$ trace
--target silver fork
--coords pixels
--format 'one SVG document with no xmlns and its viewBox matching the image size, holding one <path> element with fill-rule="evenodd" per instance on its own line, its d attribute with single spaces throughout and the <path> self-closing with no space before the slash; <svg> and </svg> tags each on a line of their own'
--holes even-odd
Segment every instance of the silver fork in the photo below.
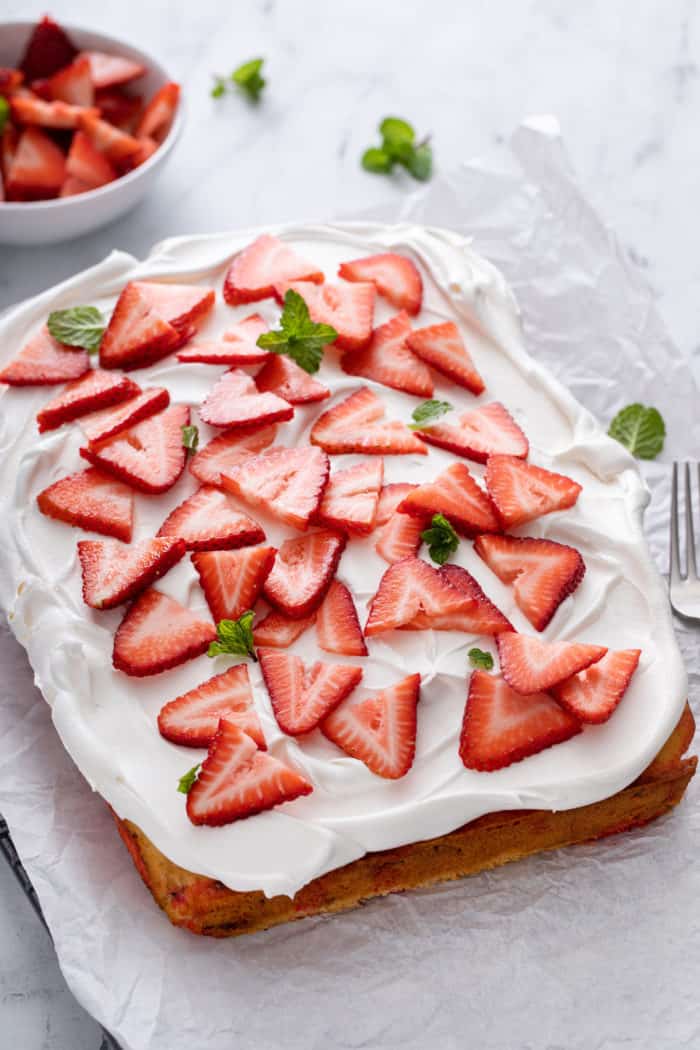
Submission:
<svg viewBox="0 0 700 1050">
<path fill-rule="evenodd" d="M 684 468 L 685 509 L 685 574 L 681 573 L 679 527 L 678 495 L 679 481 L 679 464 L 674 462 L 673 467 L 671 501 L 670 544 L 669 585 L 671 605 L 675 612 L 687 618 L 700 620 L 700 578 L 698 574 L 693 517 L 691 466 L 687 461 Z M 700 464 L 696 464 L 697 484 L 700 496 Z"/>
</svg>

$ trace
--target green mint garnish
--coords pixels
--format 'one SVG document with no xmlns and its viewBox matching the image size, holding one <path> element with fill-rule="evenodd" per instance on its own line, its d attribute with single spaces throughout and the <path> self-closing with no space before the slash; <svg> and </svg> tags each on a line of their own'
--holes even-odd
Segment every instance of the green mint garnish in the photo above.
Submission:
<svg viewBox="0 0 700 1050">
<path fill-rule="evenodd" d="M 610 424 L 608 434 L 622 444 L 637 458 L 647 460 L 654 459 L 663 449 L 666 430 L 663 419 L 657 409 L 634 403 L 620 410 Z"/>
<path fill-rule="evenodd" d="M 241 64 L 232 74 L 231 79 L 234 84 L 243 90 L 253 102 L 257 102 L 266 83 L 265 79 L 261 75 L 261 71 L 264 61 L 262 58 L 257 58 Z"/>
<path fill-rule="evenodd" d="M 0 133 L 1 135 L 9 119 L 10 111 L 10 104 L 4 96 L 0 96 Z"/>
<path fill-rule="evenodd" d="M 185 449 L 193 453 L 197 450 L 199 442 L 199 436 L 198 427 L 194 425 L 183 425 L 181 429 L 182 431 L 182 444 Z"/>
<path fill-rule="evenodd" d="M 468 656 L 471 666 L 475 668 L 487 671 L 492 671 L 494 664 L 494 660 L 492 654 L 488 652 L 475 647 L 469 650 Z"/>
<path fill-rule="evenodd" d="M 337 339 L 338 333 L 332 326 L 313 322 L 310 317 L 308 307 L 302 296 L 290 288 L 285 294 L 283 310 L 280 319 L 280 329 L 266 332 L 260 335 L 257 340 L 257 346 L 275 353 L 285 353 L 308 373 L 318 372 L 323 355 L 323 348 Z"/>
<path fill-rule="evenodd" d="M 220 621 L 217 625 L 217 641 L 210 643 L 207 656 L 212 657 L 223 654 L 231 654 L 249 656 L 257 663 L 257 658 L 254 647 L 252 625 L 255 614 L 253 610 L 248 610 L 235 621 L 226 619 Z"/>
<path fill-rule="evenodd" d="M 362 168 L 373 173 L 388 173 L 392 171 L 395 164 L 400 164 L 418 181 L 427 181 L 432 173 L 432 151 L 428 138 L 416 143 L 415 129 L 403 119 L 395 117 L 386 117 L 379 126 L 382 141 L 380 146 L 367 149 L 362 156 Z"/>
<path fill-rule="evenodd" d="M 415 409 L 412 414 L 413 424 L 409 424 L 409 428 L 413 430 L 418 430 L 425 429 L 437 421 L 443 415 L 452 410 L 453 407 L 449 402 L 431 399 L 424 402 Z"/>
<path fill-rule="evenodd" d="M 211 97 L 216 98 L 220 98 L 226 93 L 227 87 L 227 79 L 219 75 L 214 75 L 214 84 L 211 89 Z"/>
<path fill-rule="evenodd" d="M 54 311 L 50 313 L 47 322 L 47 326 L 50 333 L 56 340 L 70 347 L 80 347 L 92 352 L 98 351 L 105 326 L 104 319 L 101 313 L 95 306 L 78 306 L 76 307 Z"/>
<path fill-rule="evenodd" d="M 184 794 L 188 794 L 197 778 L 202 763 L 198 763 L 193 767 L 179 779 L 178 786 L 178 791 Z"/>
<path fill-rule="evenodd" d="M 452 525 L 442 514 L 438 513 L 433 516 L 430 527 L 421 533 L 421 538 L 429 547 L 429 553 L 432 560 L 439 565 L 443 565 L 459 546 L 459 538 Z"/>
</svg>

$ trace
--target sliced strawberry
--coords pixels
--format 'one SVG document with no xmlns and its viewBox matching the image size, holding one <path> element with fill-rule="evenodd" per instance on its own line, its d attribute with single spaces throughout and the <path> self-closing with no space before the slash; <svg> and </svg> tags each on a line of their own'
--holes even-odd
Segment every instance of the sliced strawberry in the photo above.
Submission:
<svg viewBox="0 0 700 1050">
<path fill-rule="evenodd" d="M 255 646 L 273 647 L 287 649 L 305 631 L 314 624 L 316 617 L 315 613 L 303 619 L 293 619 L 273 609 L 258 623 L 253 627 L 253 637 Z"/>
<path fill-rule="evenodd" d="M 330 530 L 322 529 L 299 538 L 286 540 L 278 550 L 273 568 L 265 583 L 264 594 L 267 601 L 289 617 L 296 619 L 306 618 L 319 607 L 329 588 L 346 543 L 345 537 Z"/>
<path fill-rule="evenodd" d="M 257 544 L 265 540 L 265 534 L 259 524 L 241 512 L 228 494 L 215 487 L 202 486 L 190 497 L 172 511 L 158 530 L 158 536 L 180 537 L 186 543 L 187 549 L 201 551 L 231 549 Z"/>
<path fill-rule="evenodd" d="M 132 132 L 136 121 L 142 110 L 143 99 L 141 95 L 128 94 L 117 87 L 109 87 L 96 90 L 95 105 L 100 109 L 101 117 L 121 130 L 130 133 Z M 154 141 L 149 139 L 140 141 Z"/>
<path fill-rule="evenodd" d="M 120 130 L 90 111 L 84 111 L 79 119 L 79 126 L 88 136 L 95 147 L 103 153 L 109 161 L 119 166 L 126 162 L 142 148 L 139 139 Z"/>
<path fill-rule="evenodd" d="M 504 528 L 512 528 L 554 511 L 570 508 L 576 503 L 582 486 L 567 476 L 549 471 L 509 455 L 495 455 L 488 458 L 485 476 L 486 486 Z"/>
<path fill-rule="evenodd" d="M 233 366 L 263 363 L 269 359 L 272 355 L 255 344 L 260 334 L 266 331 L 268 326 L 260 315 L 254 313 L 225 332 L 222 341 L 202 343 L 189 346 L 177 354 L 178 360 L 185 362 L 198 362 Z"/>
<path fill-rule="evenodd" d="M 348 587 L 334 578 L 317 615 L 317 634 L 319 647 L 327 652 L 345 655 L 364 656 L 368 653 L 353 600 Z"/>
<path fill-rule="evenodd" d="M 215 290 L 197 285 L 139 281 L 132 283 L 150 305 L 154 313 L 182 333 L 198 327 L 215 305 Z"/>
<path fill-rule="evenodd" d="M 375 549 L 382 558 L 391 564 L 416 555 L 421 543 L 421 534 L 427 526 L 430 517 L 421 518 L 398 512 L 397 508 L 406 496 L 418 486 L 408 483 L 393 483 L 383 487 L 380 494 L 376 518 Z"/>
<path fill-rule="evenodd" d="M 524 695 L 514 691 L 502 677 L 477 670 L 472 673 L 461 732 L 459 753 L 465 768 L 480 771 L 492 771 L 502 768 L 568 739 L 582 731 L 580 723 L 556 704 L 546 693 L 540 692 Z"/>
<path fill-rule="evenodd" d="M 20 87 L 24 79 L 24 75 L 20 70 L 9 67 L 0 67 L 0 94 L 7 97 Z"/>
<path fill-rule="evenodd" d="M 198 776 L 187 796 L 187 815 L 194 825 L 222 826 L 247 817 L 308 794 L 313 790 L 311 784 L 294 769 L 266 752 L 259 750 L 249 735 L 225 719 L 221 719 L 218 729 Z"/>
<path fill-rule="evenodd" d="M 398 511 L 425 519 L 439 513 L 448 518 L 456 530 L 467 537 L 474 536 L 481 532 L 499 531 L 499 524 L 489 497 L 479 486 L 464 463 L 454 463 L 430 482 L 420 485 L 407 495 L 399 506 Z"/>
<path fill-rule="evenodd" d="M 312 278 L 305 280 L 283 280 L 275 284 L 275 294 L 281 302 L 290 287 L 304 298 L 312 320 L 317 323 L 330 324 L 339 334 L 333 346 L 342 350 L 358 350 L 368 345 L 371 339 L 376 292 L 374 284 L 362 283 L 353 285 L 315 284 Z"/>
<path fill-rule="evenodd" d="M 273 296 L 275 285 L 281 282 L 299 280 L 321 283 L 324 279 L 323 273 L 313 264 L 298 255 L 287 245 L 274 236 L 263 234 L 249 246 L 234 257 L 225 275 L 223 293 L 225 301 L 231 305 L 261 300 Z"/>
<path fill-rule="evenodd" d="M 70 197 L 91 191 L 95 187 L 74 176 L 66 175 L 59 193 L 59 198 L 63 198 Z"/>
<path fill-rule="evenodd" d="M 217 623 L 224 619 L 236 620 L 245 612 L 254 607 L 275 560 L 275 549 L 270 547 L 247 547 L 237 550 L 199 552 L 192 555 L 192 562 L 199 576 L 201 585 L 214 619 Z"/>
<path fill-rule="evenodd" d="M 90 62 L 86 55 L 79 55 L 72 63 L 55 73 L 48 81 L 48 93 L 52 99 L 62 101 L 80 107 L 92 107 L 94 103 L 94 88 L 91 76 Z"/>
<path fill-rule="evenodd" d="M 277 428 L 275 424 L 261 427 L 257 425 L 243 427 L 217 435 L 196 453 L 190 461 L 189 468 L 193 476 L 202 483 L 217 486 L 221 484 L 221 471 L 231 469 L 271 445 L 275 439 Z"/>
<path fill-rule="evenodd" d="M 11 112 L 14 120 L 21 124 L 28 125 L 37 125 L 44 128 L 73 130 L 83 126 L 83 119 L 99 120 L 99 109 L 79 106 L 60 101 L 46 101 L 39 98 L 25 97 L 18 95 L 13 95 L 10 100 Z"/>
<path fill-rule="evenodd" d="M 267 362 L 255 378 L 256 385 L 259 390 L 273 392 L 293 405 L 318 402 L 330 397 L 330 391 L 284 354 L 271 354 Z"/>
<path fill-rule="evenodd" d="M 390 779 L 397 779 L 405 775 L 412 766 L 415 754 L 417 723 L 416 711 L 421 681 L 420 674 L 411 674 L 393 685 L 365 698 L 351 697 L 343 703 L 322 722 L 321 729 L 325 736 L 353 758 L 362 762 L 376 775 Z"/>
<path fill-rule="evenodd" d="M 457 416 L 454 423 L 445 422 L 427 426 L 419 432 L 424 441 L 484 464 L 491 455 L 504 454 L 526 459 L 529 451 L 529 443 L 522 430 L 500 402 L 492 402 Z"/>
<path fill-rule="evenodd" d="M 536 629 L 542 631 L 548 625 L 562 601 L 574 592 L 583 578 L 586 567 L 579 552 L 573 548 L 547 539 L 513 537 L 494 534 L 478 536 L 474 544 L 475 550 L 502 582 L 514 585 L 514 596 L 517 605 Z"/>
<path fill-rule="evenodd" d="M 100 363 L 102 367 L 130 369 L 144 367 L 171 353 L 180 344 L 180 331 L 157 313 L 140 283 L 130 282 L 121 292 L 100 344 Z"/>
<path fill-rule="evenodd" d="M 129 542 L 132 534 L 134 497 L 129 487 L 96 469 L 88 469 L 58 480 L 37 495 L 37 503 L 41 512 L 50 517 L 63 522 Z"/>
<path fill-rule="evenodd" d="M 146 106 L 136 128 L 137 137 L 153 137 L 159 142 L 163 141 L 172 125 L 179 101 L 180 89 L 178 83 L 168 82 L 161 87 Z"/>
<path fill-rule="evenodd" d="M 66 163 L 66 170 L 69 176 L 78 179 L 90 188 L 95 188 L 108 183 L 117 177 L 117 172 L 104 155 L 96 149 L 87 135 L 83 131 L 79 131 L 73 136 Z"/>
<path fill-rule="evenodd" d="M 597 662 L 562 682 L 553 686 L 551 692 L 558 703 L 579 720 L 586 723 L 602 723 L 609 719 L 623 697 L 638 666 L 641 649 L 611 650 Z"/>
<path fill-rule="evenodd" d="M 343 371 L 351 375 L 364 377 L 392 388 L 429 399 L 433 392 L 433 383 L 429 368 L 409 350 L 406 339 L 411 330 L 408 315 L 403 311 L 373 331 L 371 341 L 365 349 L 345 354 L 340 362 Z"/>
<path fill-rule="evenodd" d="M 411 315 L 418 314 L 422 304 L 423 288 L 421 276 L 416 266 L 408 257 L 393 253 L 384 253 L 343 263 L 339 267 L 339 276 L 350 282 L 370 282 L 374 284 L 378 292 L 393 305 Z"/>
<path fill-rule="evenodd" d="M 107 372 L 97 369 L 91 369 L 82 376 L 70 382 L 61 393 L 48 402 L 37 415 L 38 429 L 42 432 L 56 428 L 69 421 L 101 407 L 118 403 L 138 393 L 139 387 L 125 376 Z"/>
<path fill-rule="evenodd" d="M 114 407 L 94 412 L 80 419 L 80 428 L 89 442 L 94 443 L 104 440 L 167 407 L 169 403 L 169 391 L 165 388 L 148 388 L 141 390 L 136 386 L 137 392 L 134 396 Z"/>
<path fill-rule="evenodd" d="M 304 734 L 318 727 L 321 721 L 345 699 L 359 683 L 363 673 L 361 668 L 354 666 L 317 662 L 307 668 L 300 657 L 275 649 L 258 649 L 260 666 L 276 719 L 282 731 L 292 736 Z"/>
<path fill-rule="evenodd" d="M 545 691 L 601 659 L 609 651 L 605 647 L 581 643 L 563 641 L 547 642 L 539 638 L 512 631 L 498 636 L 497 643 L 503 676 L 511 687 L 521 694 Z"/>
<path fill-rule="evenodd" d="M 45 15 L 34 27 L 19 67 L 29 82 L 37 78 L 49 77 L 70 63 L 77 54 L 77 50 L 65 32 L 53 19 Z"/>
<path fill-rule="evenodd" d="M 128 609 L 115 634 L 113 652 L 113 666 L 131 676 L 141 677 L 156 674 L 181 664 L 206 652 L 210 643 L 216 639 L 216 631 L 212 622 L 203 620 L 175 600 L 154 588 L 150 588 L 141 594 Z"/>
<path fill-rule="evenodd" d="M 327 455 L 319 449 L 308 447 L 294 448 L 272 448 L 242 462 L 232 468 L 221 471 L 221 483 L 223 487 L 254 507 L 260 507 L 274 517 L 301 530 L 305 530 L 319 506 L 329 473 L 329 464 Z"/>
<path fill-rule="evenodd" d="M 150 494 L 157 494 L 167 491 L 179 478 L 185 466 L 186 451 L 182 443 L 182 427 L 189 423 L 189 408 L 184 405 L 171 405 L 162 411 L 143 420 L 125 431 L 121 431 L 112 437 L 80 449 L 81 456 L 88 461 L 114 475 L 140 491 Z"/>
<path fill-rule="evenodd" d="M 88 51 L 80 55 L 88 58 L 93 87 L 97 90 L 124 84 L 141 76 L 146 72 L 146 68 L 141 64 L 124 56 L 95 51 Z"/>
<path fill-rule="evenodd" d="M 51 335 L 45 326 L 36 335 L 32 337 L 19 353 L 0 373 L 0 382 L 15 386 L 60 384 L 81 377 L 89 371 L 90 367 L 89 357 L 86 351 L 67 347 L 57 341 Z"/>
<path fill-rule="evenodd" d="M 427 454 L 427 447 L 406 425 L 398 421 L 384 420 L 385 406 L 378 396 L 367 387 L 362 387 L 320 415 L 311 429 L 310 442 L 319 446 L 329 453 L 402 454 Z"/>
<path fill-rule="evenodd" d="M 171 538 L 144 540 L 129 547 L 115 540 L 83 540 L 78 542 L 77 547 L 82 573 L 82 589 L 84 602 L 94 609 L 110 609 L 131 599 L 151 585 L 183 557 L 186 548 L 183 540 Z"/>
<path fill-rule="evenodd" d="M 54 197 L 59 193 L 65 177 L 65 157 L 62 151 L 50 137 L 36 127 L 28 127 L 20 135 L 6 175 L 6 184 L 8 199 L 23 199 L 27 200 Z"/>
<path fill-rule="evenodd" d="M 427 364 L 459 385 L 478 395 L 484 391 L 485 385 L 473 362 L 471 356 L 464 345 L 459 329 L 453 322 L 446 322 L 419 329 L 411 332 L 407 340 L 409 348 Z"/>
<path fill-rule="evenodd" d="M 294 407 L 275 394 L 259 392 L 254 381 L 250 376 L 238 369 L 232 369 L 221 376 L 202 404 L 199 413 L 201 419 L 212 426 L 231 428 L 248 425 L 252 423 L 264 424 L 288 420 L 293 417 Z"/>
<path fill-rule="evenodd" d="M 164 705 L 158 716 L 158 728 L 164 738 L 175 744 L 193 748 L 209 747 L 213 741 L 222 718 L 248 735 L 260 749 L 265 750 L 266 744 L 262 728 L 255 707 L 247 666 L 239 663 L 220 674 L 216 675 Z"/>
<path fill-rule="evenodd" d="M 383 459 L 380 458 L 361 462 L 343 470 L 337 471 L 331 476 L 324 490 L 322 499 L 315 517 L 318 522 L 350 533 L 365 534 L 371 532 L 374 526 L 384 471 Z"/>
</svg>

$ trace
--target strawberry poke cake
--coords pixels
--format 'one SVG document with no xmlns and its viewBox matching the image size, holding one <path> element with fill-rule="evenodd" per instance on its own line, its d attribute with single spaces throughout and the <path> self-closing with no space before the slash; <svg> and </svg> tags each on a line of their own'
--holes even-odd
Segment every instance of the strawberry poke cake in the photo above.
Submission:
<svg viewBox="0 0 700 1050">
<path fill-rule="evenodd" d="M 279 229 L 164 241 L 143 264 L 121 253 L 14 310 L 1 325 L 0 596 L 68 752 L 109 806 L 140 873 L 169 919 L 196 932 L 224 937 L 359 903 L 374 896 L 458 877 L 541 850 L 596 838 L 648 822 L 680 801 L 697 761 L 683 756 L 693 735 L 684 674 L 662 582 L 649 557 L 641 528 L 647 493 L 633 459 L 524 348 L 516 304 L 501 275 L 456 234 L 414 226 L 346 225 Z"/>
</svg>

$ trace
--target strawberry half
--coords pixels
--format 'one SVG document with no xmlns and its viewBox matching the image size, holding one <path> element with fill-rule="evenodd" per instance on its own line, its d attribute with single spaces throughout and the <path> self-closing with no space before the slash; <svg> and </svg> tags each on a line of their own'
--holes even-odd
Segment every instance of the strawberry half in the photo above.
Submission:
<svg viewBox="0 0 700 1050">
<path fill-rule="evenodd" d="M 316 516 L 316 520 L 328 526 L 352 533 L 365 534 L 371 531 L 374 526 L 383 479 L 384 467 L 382 458 L 360 462 L 351 467 L 335 472 L 329 479 L 324 491 Z"/>
<path fill-rule="evenodd" d="M 273 393 L 259 393 L 253 378 L 238 369 L 224 373 L 214 386 L 202 404 L 199 413 L 202 420 L 212 426 L 231 428 L 248 425 L 255 423 L 262 424 L 288 420 L 294 416 L 294 407 Z"/>
<path fill-rule="evenodd" d="M 358 350 L 368 345 L 371 339 L 376 291 L 372 283 L 364 283 L 352 285 L 315 284 L 308 280 L 287 280 L 275 284 L 275 294 L 282 303 L 287 290 L 294 289 L 305 301 L 313 322 L 330 324 L 337 332 L 338 336 L 333 346 L 341 350 Z"/>
<path fill-rule="evenodd" d="M 121 402 L 137 393 L 140 388 L 125 376 L 117 375 L 94 368 L 68 384 L 62 392 L 46 404 L 37 415 L 38 430 L 42 432 L 56 428 L 67 422 L 96 409 Z"/>
<path fill-rule="evenodd" d="M 26 344 L 20 352 L 0 373 L 0 382 L 15 386 L 60 384 L 81 377 L 90 370 L 89 356 L 86 351 L 69 348 L 58 342 L 51 336 L 46 327 L 43 328 Z"/>
<path fill-rule="evenodd" d="M 173 351 L 181 343 L 181 335 L 177 328 L 159 315 L 138 282 L 129 282 L 121 293 L 100 344 L 100 363 L 103 368 L 119 368 L 130 369 L 144 367 L 159 360 Z"/>
<path fill-rule="evenodd" d="M 46 14 L 34 27 L 19 66 L 28 81 L 51 76 L 71 62 L 77 54 L 77 50 L 63 29 Z"/>
<path fill-rule="evenodd" d="M 524 538 L 491 534 L 479 536 L 475 540 L 474 549 L 501 581 L 507 584 L 513 584 L 514 596 L 517 605 L 535 628 L 541 632 L 548 625 L 562 601 L 575 591 L 585 574 L 585 565 L 579 552 L 573 548 L 550 540 L 535 538 Z"/>
<path fill-rule="evenodd" d="M 85 118 L 98 119 L 99 109 L 72 105 L 62 101 L 46 101 L 37 97 L 27 97 L 20 95 L 15 95 L 10 98 L 11 113 L 16 122 L 25 125 L 37 125 L 44 128 L 74 130 L 82 125 Z"/>
<path fill-rule="evenodd" d="M 407 342 L 410 349 L 427 364 L 457 384 L 469 390 L 477 396 L 485 390 L 485 384 L 464 344 L 458 326 L 451 321 L 414 330 L 409 334 Z"/>
<path fill-rule="evenodd" d="M 529 443 L 522 430 L 500 402 L 492 402 L 458 416 L 454 423 L 436 423 L 421 430 L 420 434 L 424 441 L 484 464 L 491 455 L 504 454 L 526 459 L 529 451 Z"/>
<path fill-rule="evenodd" d="M 158 530 L 157 536 L 180 537 L 188 549 L 197 551 L 232 549 L 257 544 L 265 540 L 265 533 L 258 523 L 240 511 L 228 494 L 215 487 L 202 486 L 190 497 L 172 511 Z"/>
<path fill-rule="evenodd" d="M 262 648 L 258 652 L 261 670 L 270 698 L 275 717 L 282 731 L 292 736 L 297 736 L 311 731 L 319 726 L 320 722 L 346 698 L 359 683 L 363 673 L 361 668 L 355 666 L 317 662 L 307 668 L 299 656 L 277 650 Z"/>
<path fill-rule="evenodd" d="M 551 692 L 558 703 L 579 720 L 586 723 L 603 723 L 609 719 L 624 695 L 637 668 L 641 653 L 639 649 L 609 651 L 597 662 L 562 682 L 553 686 Z"/>
<path fill-rule="evenodd" d="M 141 391 L 135 384 L 138 393 L 114 407 L 97 411 L 81 418 L 79 425 L 86 439 L 91 443 L 104 440 L 130 427 L 165 408 L 169 405 L 169 391 L 165 388 L 147 388 Z"/>
<path fill-rule="evenodd" d="M 512 528 L 558 510 L 570 508 L 576 503 L 582 486 L 567 476 L 549 471 L 509 455 L 495 455 L 488 458 L 485 476 L 486 486 L 504 528 Z"/>
<path fill-rule="evenodd" d="M 267 362 L 255 378 L 256 386 L 261 391 L 273 392 L 292 405 L 318 402 L 330 397 L 330 391 L 284 354 L 269 354 Z"/>
<path fill-rule="evenodd" d="M 196 330 L 215 305 L 215 293 L 213 289 L 196 285 L 138 281 L 131 283 L 143 296 L 150 305 L 154 313 L 182 333 L 190 333 L 192 327 Z"/>
<path fill-rule="evenodd" d="M 277 428 L 275 424 L 262 427 L 255 425 L 246 428 L 242 427 L 216 436 L 198 451 L 190 461 L 189 468 L 192 475 L 203 484 L 221 485 L 221 471 L 231 469 L 271 445 L 275 439 Z"/>
<path fill-rule="evenodd" d="M 78 178 L 67 174 L 59 192 L 59 198 L 75 196 L 89 191 L 94 188 L 89 184 Z"/>
<path fill-rule="evenodd" d="M 221 826 L 250 816 L 312 792 L 312 786 L 300 773 L 265 751 L 259 750 L 251 737 L 237 726 L 225 719 L 221 719 L 218 729 L 197 778 L 187 796 L 186 810 L 190 821 L 196 825 Z"/>
<path fill-rule="evenodd" d="M 362 387 L 320 415 L 312 427 L 310 434 L 310 443 L 319 446 L 329 453 L 404 454 L 427 454 L 427 447 L 406 425 L 398 421 L 385 421 L 385 406 L 378 396 L 367 387 Z"/>
<path fill-rule="evenodd" d="M 109 161 L 119 167 L 123 167 L 136 154 L 140 153 L 141 145 L 139 139 L 115 127 L 106 121 L 99 118 L 96 111 L 84 110 L 80 113 L 78 122 L 80 129 L 84 131 L 90 139 L 95 147 L 105 155 Z"/>
<path fill-rule="evenodd" d="M 132 534 L 134 496 L 129 487 L 96 469 L 87 469 L 59 480 L 42 491 L 37 497 L 37 503 L 41 512 L 50 517 L 87 530 L 96 532 L 129 542 Z"/>
<path fill-rule="evenodd" d="M 202 343 L 189 346 L 177 354 L 178 360 L 184 362 L 196 362 L 234 366 L 263 363 L 271 357 L 270 353 L 256 345 L 257 338 L 269 328 L 260 315 L 254 313 L 225 332 L 222 341 Z"/>
<path fill-rule="evenodd" d="M 319 506 L 329 473 L 329 464 L 327 455 L 319 449 L 308 447 L 293 448 L 272 448 L 246 460 L 234 467 L 221 471 L 221 483 L 223 487 L 254 507 L 260 507 L 274 517 L 300 530 L 305 530 Z"/>
<path fill-rule="evenodd" d="M 416 266 L 408 257 L 393 253 L 383 253 L 340 264 L 338 273 L 340 277 L 351 282 L 370 282 L 374 284 L 378 292 L 393 305 L 411 315 L 418 314 L 422 305 L 423 287 L 421 276 Z"/>
<path fill-rule="evenodd" d="M 430 482 L 420 485 L 409 493 L 399 505 L 399 511 L 425 520 L 439 513 L 448 518 L 456 530 L 468 538 L 482 532 L 499 531 L 499 523 L 488 495 L 481 489 L 464 464 L 454 463 Z"/>
<path fill-rule="evenodd" d="M 415 755 L 417 724 L 417 707 L 421 681 L 419 674 L 411 674 L 390 687 L 364 698 L 354 697 L 346 700 L 320 724 L 323 734 L 350 756 L 362 762 L 376 775 L 389 779 L 397 779 L 405 775 L 412 766 Z"/>
<path fill-rule="evenodd" d="M 93 464 L 113 474 L 133 487 L 148 494 L 159 494 L 168 490 L 179 478 L 184 468 L 187 454 L 182 442 L 182 427 L 189 423 L 189 407 L 175 404 L 106 440 L 80 448 L 81 456 Z"/>
<path fill-rule="evenodd" d="M 192 562 L 198 574 L 209 607 L 216 622 L 226 619 L 236 620 L 245 612 L 253 608 L 262 590 L 263 585 L 271 570 L 275 559 L 275 548 L 258 546 L 242 548 L 237 550 L 200 552 L 192 555 Z"/>
<path fill-rule="evenodd" d="M 158 716 L 158 728 L 164 738 L 175 744 L 194 748 L 209 747 L 213 741 L 222 718 L 248 735 L 260 749 L 265 750 L 266 742 L 256 710 L 247 667 L 240 663 L 220 674 L 216 675 L 164 705 Z"/>
<path fill-rule="evenodd" d="M 91 75 L 90 62 L 87 56 L 79 55 L 73 62 L 61 69 L 48 79 L 47 86 L 49 97 L 55 100 L 59 100 L 80 107 L 92 107 L 94 103 L 94 88 Z"/>
<path fill-rule="evenodd" d="M 124 56 L 95 51 L 87 51 L 82 53 L 89 61 L 92 82 L 96 90 L 122 85 L 137 78 L 145 73 L 146 69 L 143 65 Z"/>
<path fill-rule="evenodd" d="M 324 651 L 343 655 L 364 656 L 368 653 L 353 600 L 348 588 L 338 580 L 334 578 L 319 609 L 316 620 L 318 644 Z"/>
<path fill-rule="evenodd" d="M 273 609 L 258 623 L 253 627 L 253 637 L 255 646 L 273 647 L 286 649 L 315 622 L 316 614 L 300 619 L 293 619 Z"/>
<path fill-rule="evenodd" d="M 299 538 L 287 540 L 282 544 L 277 554 L 273 568 L 265 583 L 264 594 L 267 601 L 283 613 L 294 619 L 306 618 L 318 608 L 329 588 L 346 543 L 345 537 L 333 531 L 322 529 Z"/>
<path fill-rule="evenodd" d="M 176 83 L 170 82 L 163 85 L 154 95 L 145 108 L 136 129 L 136 137 L 141 138 L 153 137 L 158 142 L 162 142 L 166 136 L 174 119 L 180 96 L 180 86 Z"/>
<path fill-rule="evenodd" d="M 547 642 L 538 638 L 511 631 L 497 637 L 497 643 L 503 676 L 511 687 L 523 695 L 547 690 L 601 659 L 609 651 L 605 647 L 581 643 L 563 641 Z"/>
<path fill-rule="evenodd" d="M 6 187 L 8 199 L 27 200 L 56 197 L 64 181 L 66 160 L 62 151 L 47 134 L 35 127 L 27 127 L 20 135 L 6 171 Z"/>
<path fill-rule="evenodd" d="M 101 117 L 121 130 L 129 133 L 133 132 L 135 123 L 142 110 L 143 99 L 141 95 L 128 94 L 119 87 L 96 88 L 95 105 L 101 110 Z M 141 140 L 148 143 L 153 140 Z"/>
<path fill-rule="evenodd" d="M 300 280 L 317 283 L 323 282 L 325 276 L 314 265 L 301 257 L 287 245 L 272 235 L 264 234 L 233 258 L 224 279 L 223 294 L 226 302 L 233 305 L 265 299 L 274 295 L 276 285 L 281 282 Z"/>
<path fill-rule="evenodd" d="M 403 311 L 373 331 L 369 345 L 364 349 L 343 355 L 340 366 L 347 374 L 367 378 L 389 387 L 424 398 L 433 397 L 433 381 L 429 370 L 423 362 L 411 352 L 407 344 L 407 337 L 411 330 L 408 315 Z"/>
<path fill-rule="evenodd" d="M 87 135 L 81 131 L 77 131 L 72 139 L 66 163 L 66 171 L 68 176 L 78 180 L 89 188 L 95 188 L 113 181 L 117 176 L 117 172 L 107 159 L 93 144 Z"/>
<path fill-rule="evenodd" d="M 477 670 L 471 674 L 468 697 L 462 724 L 459 753 L 465 767 L 476 771 L 492 771 L 502 768 L 568 739 L 581 732 L 580 723 L 543 692 L 524 695 L 514 691 L 502 677 Z"/>
<path fill-rule="evenodd" d="M 88 606 L 97 609 L 110 609 L 131 599 L 151 585 L 183 557 L 186 547 L 181 539 L 147 539 L 132 546 L 127 546 L 115 540 L 83 540 L 78 542 L 77 549 L 81 566 L 83 599 Z"/>
<path fill-rule="evenodd" d="M 427 526 L 429 517 L 423 518 L 398 512 L 398 505 L 418 486 L 408 483 L 392 483 L 383 487 L 380 494 L 376 518 L 375 549 L 382 558 L 391 564 L 416 555 L 422 542 L 421 534 Z"/>
<path fill-rule="evenodd" d="M 150 588 L 141 594 L 128 609 L 115 634 L 113 652 L 113 666 L 128 675 L 138 677 L 150 676 L 179 665 L 206 652 L 210 643 L 216 639 L 216 631 L 212 622 L 203 620 L 172 598 L 154 588 Z"/>
</svg>

